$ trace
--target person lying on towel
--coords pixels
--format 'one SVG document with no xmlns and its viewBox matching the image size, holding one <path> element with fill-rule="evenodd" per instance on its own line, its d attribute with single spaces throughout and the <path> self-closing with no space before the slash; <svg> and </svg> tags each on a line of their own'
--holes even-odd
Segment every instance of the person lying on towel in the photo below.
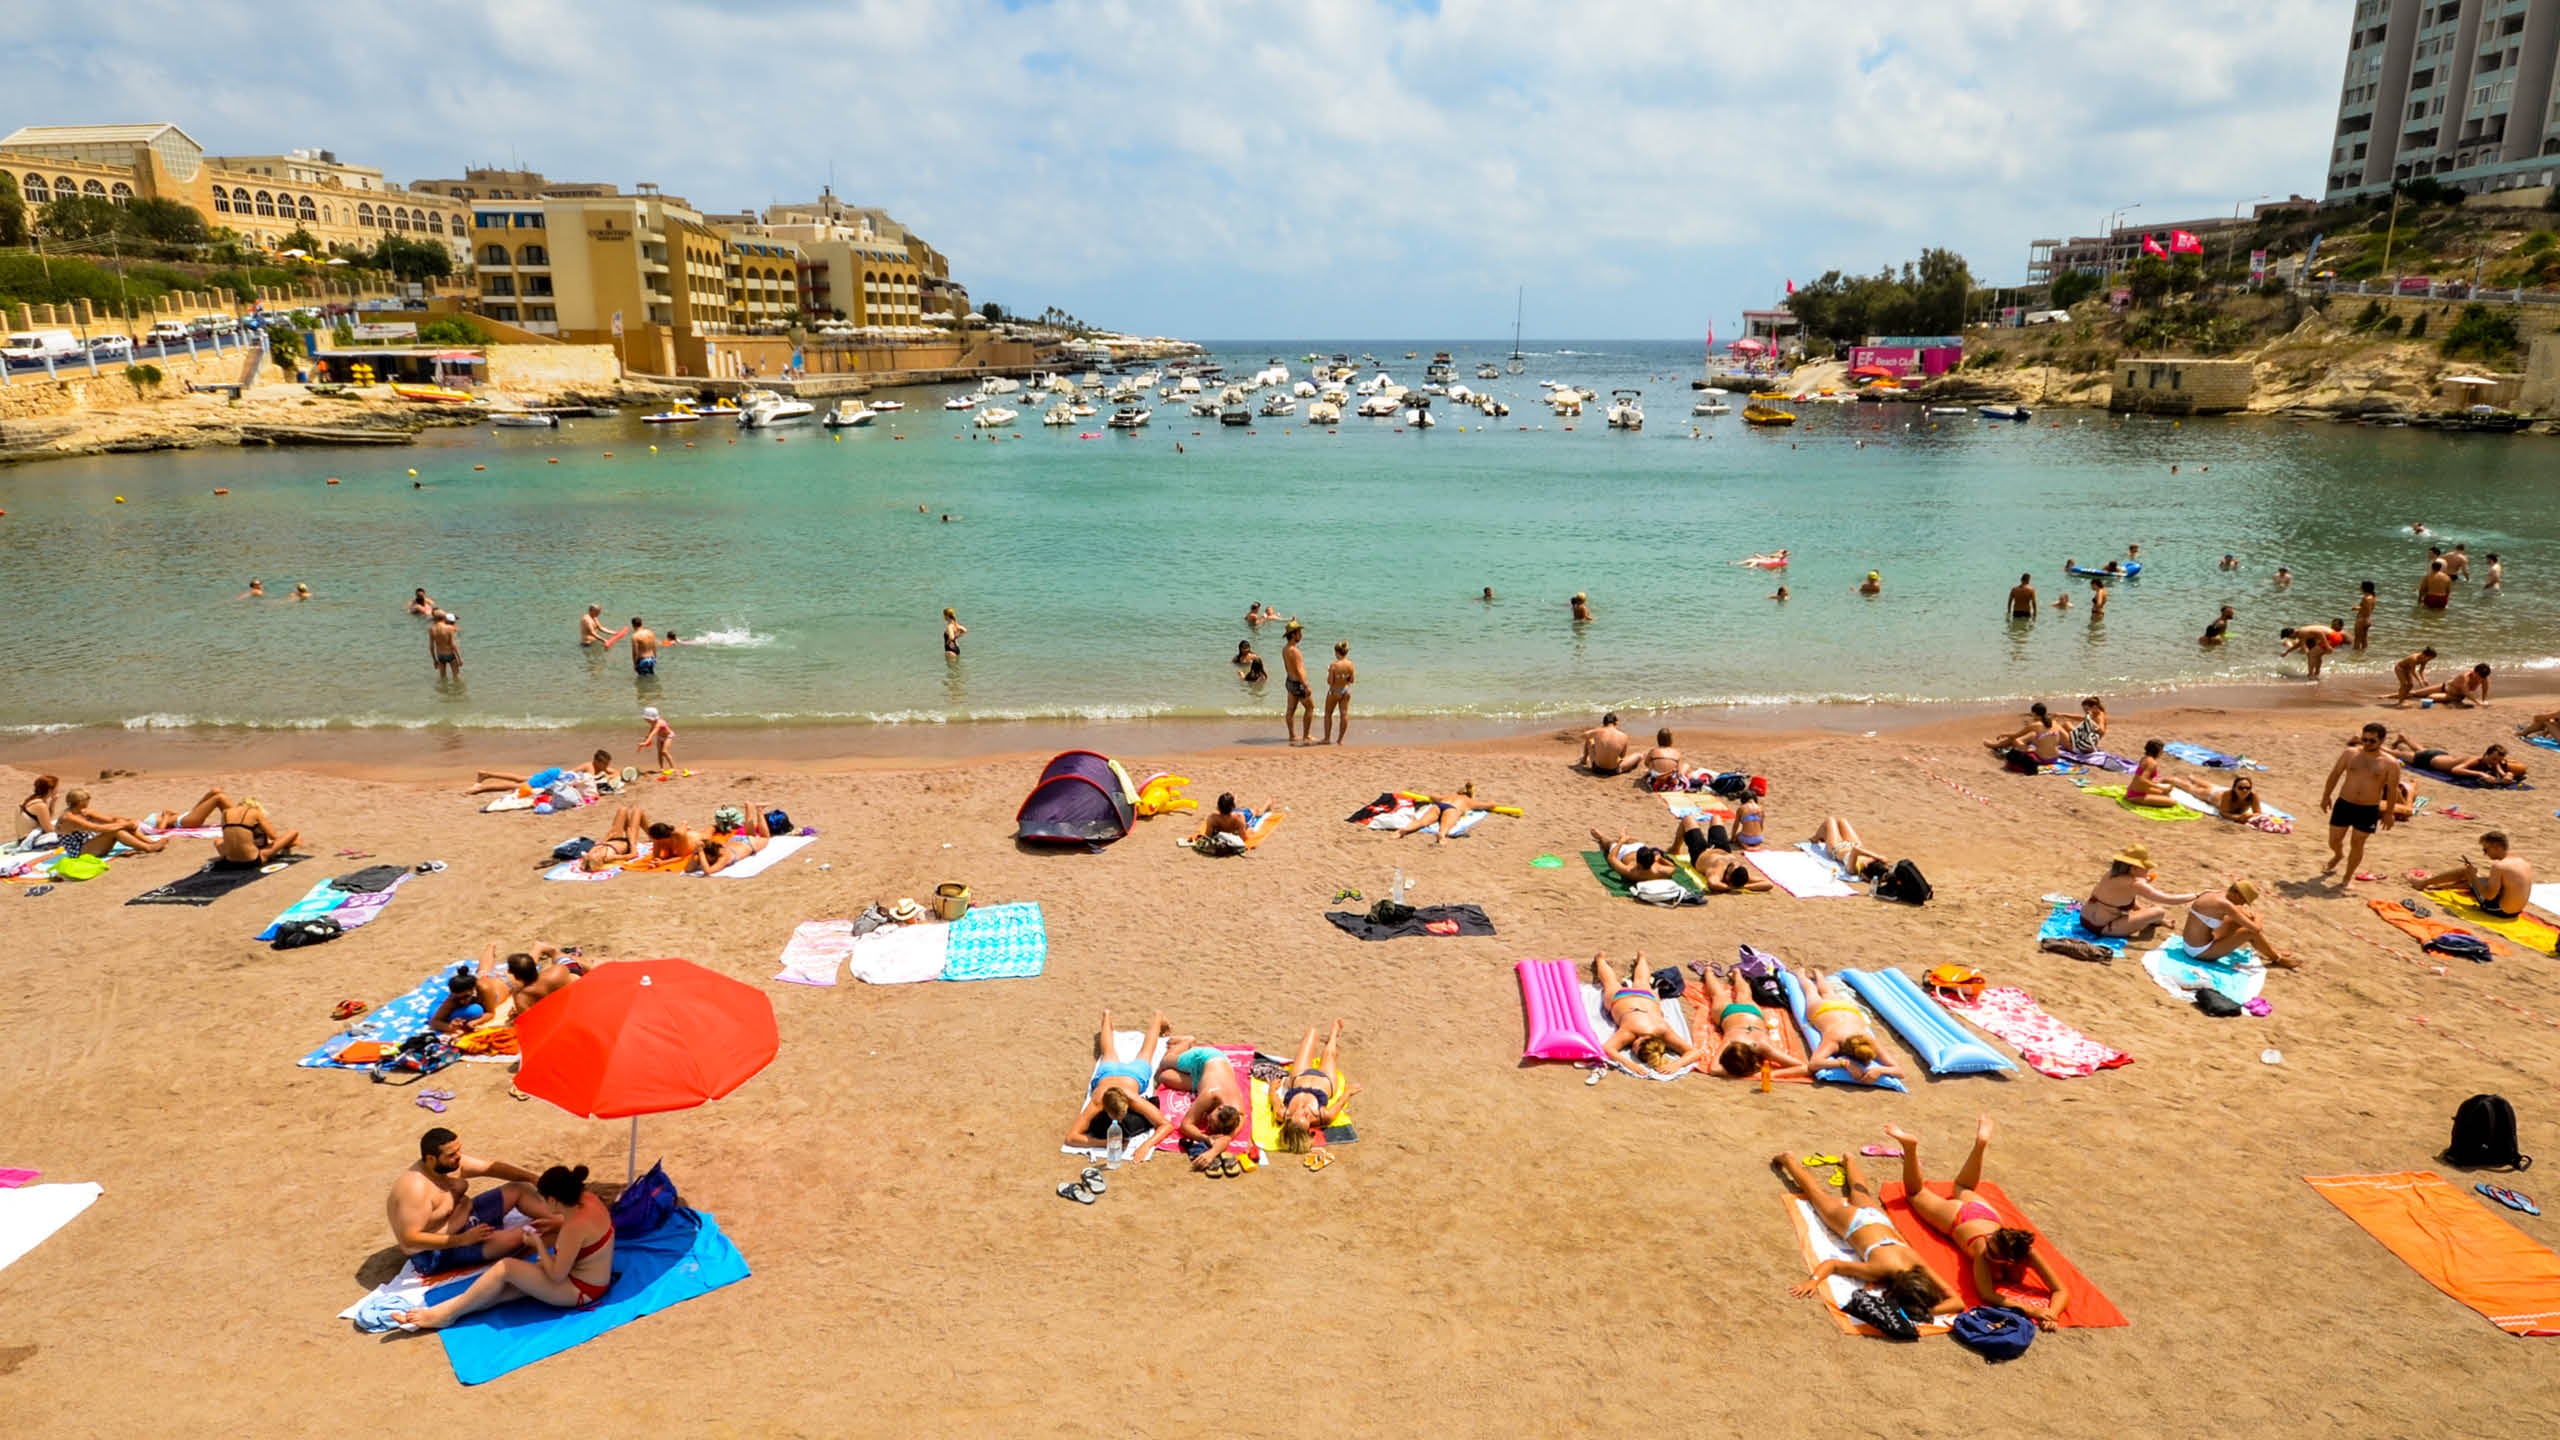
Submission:
<svg viewBox="0 0 2560 1440">
<path fill-rule="evenodd" d="M 1157 1073 L 1158 1089 L 1186 1091 L 1195 1097 L 1178 1126 L 1184 1149 L 1193 1156 L 1193 1169 L 1232 1177 L 1241 1173 L 1242 1167 L 1227 1151 L 1229 1141 L 1241 1130 L 1250 1103 L 1244 1079 L 1238 1075 L 1225 1053 L 1213 1047 L 1193 1045 L 1190 1035 L 1168 1040 L 1172 1057 Z"/>
<path fill-rule="evenodd" d="M 1737 970 L 1721 983 L 1710 969 L 1701 979 L 1708 999 L 1707 1011 L 1714 1019 L 1716 1031 L 1715 1064 L 1730 1077 L 1750 1077 L 1765 1066 L 1773 1076 L 1806 1074 L 1808 1066 L 1793 1059 L 1773 1041 L 1765 1012 L 1755 1000 L 1748 979 Z"/>
<path fill-rule="evenodd" d="M 1948 1196 L 1940 1196 L 1927 1189 L 1916 1136 L 1894 1125 L 1885 1126 L 1885 1134 L 1901 1148 L 1904 1185 L 1913 1211 L 1932 1228 L 1945 1235 L 1970 1262 L 1978 1296 L 2023 1312 L 2041 1328 L 2051 1330 L 2069 1305 L 2070 1290 L 2035 1246 L 2037 1238 L 2032 1230 L 2006 1226 L 1994 1209 L 1977 1194 L 1993 1123 L 1988 1115 L 1979 1117 L 1974 1145 Z M 2039 1302 L 2015 1290 L 2028 1271 L 2032 1271 L 2050 1293 L 2050 1300 Z"/>
<path fill-rule="evenodd" d="M 2464 756 L 2441 749 L 2422 747 L 2402 735 L 2393 737 L 2386 749 L 2406 766 L 2432 771 L 2482 787 L 2501 788 L 2522 784 L 2526 777 L 2527 766 L 2509 760 L 2506 746 L 2492 743 L 2480 754 Z"/>
<path fill-rule="evenodd" d="M 1295 1060 L 1277 1092 L 1276 1115 L 1279 1122 L 1279 1148 L 1286 1153 L 1303 1154 L 1322 1143 L 1325 1130 L 1336 1122 L 1359 1085 L 1343 1083 L 1338 1064 L 1338 1043 L 1343 1021 L 1336 1019 L 1319 1061 L 1316 1050 L 1316 1027 L 1309 1026 Z"/>
<path fill-rule="evenodd" d="M 534 1191 L 534 1173 L 511 1163 L 465 1155 L 455 1132 L 439 1125 L 422 1133 L 418 1160 L 395 1177 L 386 1208 L 394 1241 L 424 1275 L 470 1268 L 516 1252 L 526 1243 L 523 1230 L 498 1228 L 511 1209 L 541 1220 L 557 1213 Z M 488 1177 L 504 1182 L 473 1197 L 469 1193 L 469 1182 Z"/>
<path fill-rule="evenodd" d="M 447 980 L 448 994 L 431 1015 L 429 1025 L 437 1033 L 450 1036 L 457 1035 L 497 1023 L 499 1007 L 507 1000 L 508 989 L 495 962 L 493 946 L 487 963 L 477 968 L 464 961 Z"/>
<path fill-rule="evenodd" d="M 1884 1212 L 1854 1153 L 1841 1155 L 1845 1197 L 1815 1175 L 1794 1155 L 1781 1153 L 1770 1161 L 1824 1221 L 1860 1257 L 1854 1261 L 1827 1259 L 1817 1262 L 1808 1278 L 1789 1287 L 1796 1298 L 1811 1298 L 1833 1275 L 1874 1284 L 1883 1291 L 1886 1301 L 1917 1321 L 1954 1314 L 1965 1308 L 1955 1285 L 1928 1266 L 1901 1236 Z"/>
<path fill-rule="evenodd" d="M 526 1010 L 584 975 L 586 970 L 576 951 L 536 940 L 529 951 L 514 952 L 506 957 L 505 970 L 509 978 L 510 1024 L 520 1021 Z M 495 970 L 496 944 L 492 941 L 483 953 L 483 971 Z"/>
<path fill-rule="evenodd" d="M 550 1166 L 535 1183 L 536 1194 L 558 1218 L 547 1227 L 554 1233 L 546 1247 L 538 1221 L 518 1228 L 526 1256 L 501 1259 L 477 1277 L 463 1292 L 440 1304 L 393 1314 L 392 1321 L 406 1329 L 439 1329 L 461 1317 L 523 1295 L 562 1309 L 581 1309 L 593 1305 L 607 1293 L 612 1282 L 615 1230 L 605 1201 L 585 1188 L 588 1167 Z"/>
<path fill-rule="evenodd" d="M 1644 983 L 1646 954 L 1640 949 L 1624 978 L 1609 963 L 1605 953 L 1596 954 L 1592 966 L 1593 979 L 1601 991 L 1603 1010 L 1615 1027 L 1600 1045 L 1607 1058 L 1621 1065 L 1663 1075 L 1677 1074 L 1702 1062 L 1706 1050 L 1693 1041 L 1684 1043 L 1665 1017 L 1659 998 Z"/>
<path fill-rule="evenodd" d="M 1842 977 L 1807 968 L 1806 977 L 1816 1001 L 1807 1015 L 1818 1040 L 1804 1068 L 1815 1072 L 1835 1064 L 1861 1083 L 1872 1084 L 1883 1078 L 1901 1076 L 1900 1066 L 1881 1051 L 1863 1008 L 1856 1001 Z"/>
<path fill-rule="evenodd" d="M 1118 1055 L 1110 1010 L 1104 1009 L 1095 1044 L 1096 1062 L 1089 1082 L 1088 1097 L 1062 1143 L 1080 1148 L 1107 1141 L 1111 1125 L 1121 1125 L 1124 1140 L 1139 1162 L 1153 1154 L 1152 1139 L 1168 1124 L 1162 1112 L 1145 1097 L 1145 1090 L 1156 1074 L 1147 1056 L 1168 1033 L 1163 1013 L 1157 1012 L 1141 1044 L 1141 1055 L 1135 1058 Z"/>
<path fill-rule="evenodd" d="M 713 834 L 700 840 L 686 868 L 690 872 L 712 875 L 764 849 L 770 837 L 764 809 L 725 807 L 715 814 Z"/>
<path fill-rule="evenodd" d="M 1677 853 L 1685 847 L 1694 869 L 1710 894 L 1769 891 L 1773 886 L 1738 859 L 1707 859 L 1708 852 L 1715 847 L 1712 834 L 1692 817 L 1675 817 L 1675 832 L 1669 847 L 1660 849 L 1635 842 L 1622 830 L 1614 842 L 1594 827 L 1590 832 L 1611 869 L 1630 885 L 1649 879 L 1671 879 L 1678 873 Z"/>
<path fill-rule="evenodd" d="M 1218 795 L 1215 809 L 1204 816 L 1200 828 L 1190 840 L 1194 848 L 1205 853 L 1237 853 L 1255 848 L 1265 831 L 1281 812 L 1277 801 L 1270 802 L 1260 811 L 1239 808 L 1231 791 Z"/>
<path fill-rule="evenodd" d="M 469 795 L 489 793 L 515 793 L 524 789 L 539 790 L 547 789 L 564 778 L 576 779 L 580 773 L 568 764 L 534 771 L 525 777 L 483 770 L 476 772 L 475 782 L 462 793 Z M 605 788 L 616 774 L 610 752 L 600 749 L 593 752 L 585 777 Z"/>
</svg>

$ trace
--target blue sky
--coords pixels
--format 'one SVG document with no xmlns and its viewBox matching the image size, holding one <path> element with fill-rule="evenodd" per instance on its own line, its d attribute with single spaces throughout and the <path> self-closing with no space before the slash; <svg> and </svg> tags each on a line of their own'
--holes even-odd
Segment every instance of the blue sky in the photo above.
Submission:
<svg viewBox="0 0 2560 1440">
<path fill-rule="evenodd" d="M 1526 284 L 1533 337 L 1690 338 L 1828 268 L 1871 269 L 1937 244 L 1963 251 L 1986 281 L 2015 281 L 2032 238 L 2093 230 L 2110 209 L 2168 222 L 2320 185 L 2345 47 L 2349 0 L 2129 7 L 2064 0 L 1948 0 L 1926 6 L 1424 0 L 915 0 L 911 1 L 471 0 L 393 7 L 319 0 L 17 6 L 0 131 L 27 123 L 174 121 L 218 154 L 324 146 L 404 180 L 513 160 L 557 178 L 656 183 L 714 211 L 808 197 L 832 174 L 839 194 L 891 210 L 943 249 L 974 296 L 1032 310 L 1054 303 L 1099 324 L 1192 337 L 1489 337 L 1508 331 L 1515 286 Z"/>
</svg>

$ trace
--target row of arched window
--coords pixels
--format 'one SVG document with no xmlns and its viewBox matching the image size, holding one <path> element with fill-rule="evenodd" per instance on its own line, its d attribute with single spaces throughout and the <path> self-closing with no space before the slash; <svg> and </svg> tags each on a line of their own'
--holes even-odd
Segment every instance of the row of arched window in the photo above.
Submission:
<svg viewBox="0 0 2560 1440">
<path fill-rule="evenodd" d="M 30 172 L 21 177 L 19 186 L 22 197 L 29 204 L 46 204 L 57 198 L 72 198 L 84 195 L 107 200 L 119 205 L 127 204 L 134 197 L 131 187 L 123 182 L 115 182 L 111 187 L 93 178 L 82 183 L 69 176 L 60 176 L 50 180 L 38 173 Z"/>
</svg>

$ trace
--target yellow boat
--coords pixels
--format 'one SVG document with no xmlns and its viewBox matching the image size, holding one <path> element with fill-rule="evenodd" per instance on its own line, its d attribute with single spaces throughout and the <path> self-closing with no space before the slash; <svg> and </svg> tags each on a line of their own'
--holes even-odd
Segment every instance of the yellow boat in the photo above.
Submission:
<svg viewBox="0 0 2560 1440">
<path fill-rule="evenodd" d="M 472 403 L 476 398 L 468 392 L 437 385 L 407 384 L 394 384 L 391 388 L 394 395 L 402 399 L 439 403 L 455 404 Z"/>
<path fill-rule="evenodd" d="M 1797 416 L 1791 412 L 1756 402 L 1745 406 L 1743 417 L 1747 424 L 1757 426 L 1788 426 L 1796 423 Z"/>
</svg>

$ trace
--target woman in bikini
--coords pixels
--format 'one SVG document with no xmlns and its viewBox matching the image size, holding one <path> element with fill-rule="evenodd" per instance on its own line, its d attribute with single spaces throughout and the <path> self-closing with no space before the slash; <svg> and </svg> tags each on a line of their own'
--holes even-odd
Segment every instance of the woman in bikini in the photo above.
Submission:
<svg viewBox="0 0 2560 1440">
<path fill-rule="evenodd" d="M 2093 933 L 2106 938 L 2130 938 L 2166 920 L 2172 908 L 2193 903 L 2198 894 L 2163 892 L 2149 883 L 2154 870 L 2146 847 L 2133 845 L 2111 857 L 2109 874 L 2098 881 L 2080 907 L 2080 922 Z"/>
<path fill-rule="evenodd" d="M 1841 817 L 1833 816 L 1825 819 L 1811 839 L 1825 849 L 1834 863 L 1847 873 L 1868 881 L 1879 879 L 1891 869 L 1890 863 L 1879 853 L 1867 848 L 1853 823 Z"/>
<path fill-rule="evenodd" d="M 1856 1261 L 1825 1259 L 1815 1265 L 1809 1278 L 1790 1286 L 1789 1293 L 1801 1299 L 1813 1296 L 1833 1275 L 1876 1284 L 1884 1293 L 1888 1302 L 1917 1320 L 1956 1313 L 1964 1308 L 1957 1287 L 1928 1266 L 1900 1235 L 1887 1216 L 1854 1155 L 1842 1155 L 1845 1197 L 1815 1175 L 1793 1154 L 1776 1155 L 1772 1162 L 1832 1231 L 1860 1256 Z"/>
<path fill-rule="evenodd" d="M 606 835 L 577 859 L 578 866 L 584 872 L 593 873 L 617 867 L 635 859 L 648 839 L 646 813 L 634 804 L 617 807 Z M 547 869 L 552 862 L 547 859 L 543 863 Z"/>
<path fill-rule="evenodd" d="M 552 1166 L 536 1180 L 536 1193 L 567 1212 L 558 1222 L 531 1221 L 523 1229 L 528 1258 L 504 1258 L 482 1273 L 460 1294 L 440 1304 L 393 1314 L 393 1322 L 410 1329 L 436 1329 L 522 1294 L 561 1309 L 585 1309 L 606 1295 L 613 1279 L 615 1228 L 604 1200 L 586 1189 L 587 1167 Z M 548 1227 L 554 1232 L 548 1249 L 543 1245 L 540 1231 Z"/>
<path fill-rule="evenodd" d="M 1237 668 L 1240 680 L 1247 684 L 1261 684 L 1267 682 L 1267 669 L 1264 661 L 1252 648 L 1249 640 L 1240 640 L 1238 652 L 1230 663 Z"/>
<path fill-rule="evenodd" d="M 260 801 L 251 796 L 235 803 L 215 789 L 172 828 L 190 828 L 212 813 L 219 812 L 222 832 L 216 842 L 217 857 L 234 864 L 265 864 L 291 851 L 301 838 L 298 830 L 276 834 Z"/>
<path fill-rule="evenodd" d="M 2160 766 L 2164 748 L 2163 742 L 2157 739 L 2145 741 L 2142 758 L 2126 782 L 2124 798 L 2130 804 L 2158 807 L 2172 807 L 2177 804 L 2171 786 L 2162 778 Z"/>
<path fill-rule="evenodd" d="M 1771 1037 L 1766 1014 L 1754 999 L 1747 979 L 1738 973 L 1722 982 L 1710 971 L 1701 978 L 1708 1000 L 1707 1012 L 1713 1017 L 1719 1037 L 1714 1061 L 1729 1077 L 1740 1078 L 1751 1076 L 1767 1065 L 1775 1075 L 1799 1075 L 1807 1073 L 1806 1067 L 1786 1053 Z"/>
<path fill-rule="evenodd" d="M 1177 1126 L 1187 1152 L 1199 1145 L 1192 1161 L 1193 1169 L 1229 1178 L 1242 1173 L 1242 1165 L 1228 1150 L 1229 1140 L 1241 1130 L 1250 1100 L 1244 1082 L 1222 1050 L 1192 1044 L 1193 1036 L 1171 1037 L 1166 1046 L 1173 1056 L 1157 1073 L 1157 1088 L 1190 1092 L 1194 1099 Z"/>
<path fill-rule="evenodd" d="M 1398 838 L 1410 837 L 1433 825 L 1438 825 L 1435 844 L 1444 844 L 1450 837 L 1450 833 L 1470 811 L 1491 810 L 1492 802 L 1478 797 L 1473 781 L 1467 781 L 1454 795 L 1426 797 L 1416 803 L 1412 822 L 1398 833 Z"/>
<path fill-rule="evenodd" d="M 1325 743 L 1340 744 L 1346 742 L 1350 710 L 1349 701 L 1351 687 L 1356 678 L 1354 666 L 1347 658 L 1348 641 L 1337 641 L 1334 647 L 1335 658 L 1328 667 L 1324 723 L 1328 738 Z M 1334 726 L 1337 710 L 1340 718 L 1339 730 Z"/>
<path fill-rule="evenodd" d="M 1325 1042 L 1320 1062 L 1316 1055 L 1316 1028 L 1311 1026 L 1304 1036 L 1297 1058 L 1279 1090 L 1274 1107 L 1280 1130 L 1279 1150 L 1302 1155 L 1320 1143 L 1325 1129 L 1334 1124 L 1360 1085 L 1343 1083 L 1338 1064 L 1338 1041 L 1343 1022 L 1337 1018 Z"/>
<path fill-rule="evenodd" d="M 1107 1141 L 1110 1125 L 1121 1124 L 1125 1141 L 1136 1151 L 1134 1158 L 1143 1161 L 1154 1147 L 1146 1142 L 1169 1122 L 1145 1094 L 1156 1073 L 1146 1056 L 1166 1035 L 1167 1028 L 1162 1012 L 1156 1014 L 1143 1040 L 1140 1058 L 1123 1057 L 1117 1052 L 1111 1012 L 1105 1009 L 1095 1043 L 1096 1060 L 1089 1083 L 1088 1097 L 1062 1143 L 1081 1148 Z"/>
<path fill-rule="evenodd" d="M 723 814 L 715 817 L 715 833 L 702 839 L 686 865 L 689 872 L 713 875 L 763 850 L 770 838 L 764 810 L 749 806 L 742 814 Z M 718 828 L 725 821 L 733 821 L 726 830 Z"/>
<path fill-rule="evenodd" d="M 56 829 L 55 823 L 65 804 L 59 792 L 59 777 L 48 774 L 35 776 L 29 796 L 22 800 L 19 809 L 22 817 L 32 828 L 25 832 L 28 836 L 50 834 Z"/>
<path fill-rule="evenodd" d="M 1948 1238 L 1971 1265 L 1977 1294 L 1987 1303 L 2000 1303 L 2027 1315 L 2041 1328 L 2052 1329 L 2066 1310 L 2071 1296 L 2069 1288 L 2035 1246 L 2035 1232 L 2005 1225 L 1997 1213 L 1978 1193 L 1987 1148 L 1994 1126 L 1987 1115 L 1980 1118 L 1973 1148 L 1953 1183 L 1951 1196 L 1940 1196 L 1926 1188 L 1916 1136 L 1896 1126 L 1886 1125 L 1884 1133 L 1901 1147 L 1904 1185 L 1914 1214 Z M 2030 1270 L 2050 1292 L 2050 1300 L 2040 1302 L 2013 1291 Z"/>
<path fill-rule="evenodd" d="M 2264 807 L 2255 790 L 2254 779 L 2242 774 L 2233 778 L 2229 786 L 2219 786 L 2200 776 L 2188 779 L 2186 788 L 2211 800 L 2217 814 L 2228 820 L 2245 823 L 2265 814 Z"/>
<path fill-rule="evenodd" d="M 1817 1072 L 1829 1065 L 1837 1065 L 1861 1083 L 1872 1084 L 1885 1077 L 1897 1077 L 1902 1073 L 1897 1063 L 1883 1054 L 1875 1039 L 1870 1022 L 1845 982 L 1838 975 L 1807 969 L 1806 978 L 1816 999 L 1807 1016 L 1815 1032 L 1816 1044 L 1805 1065 L 1807 1072 Z"/>
<path fill-rule="evenodd" d="M 66 856 L 106 856 L 119 842 L 137 851 L 153 854 L 165 848 L 167 841 L 153 839 L 143 832 L 141 821 L 90 810 L 91 793 L 84 789 L 71 789 L 63 795 L 54 826 L 59 843 Z M 190 811 L 191 821 L 200 818 Z"/>
<path fill-rule="evenodd" d="M 2194 960 L 2220 960 L 2245 947 L 2252 947 L 2267 965 L 2293 969 L 2299 962 L 2281 954 L 2263 931 L 2261 920 L 2247 907 L 2257 900 L 2260 892 L 2252 882 L 2236 879 L 2222 892 L 2196 896 L 2181 929 L 2181 939 Z"/>
<path fill-rule="evenodd" d="M 1618 1065 L 1662 1075 L 1676 1074 L 1702 1061 L 1706 1050 L 1694 1041 L 1684 1042 L 1666 1018 L 1659 998 L 1643 984 L 1645 953 L 1639 950 L 1627 975 L 1621 979 L 1603 953 L 1595 955 L 1592 974 L 1603 995 L 1603 1011 L 1615 1028 L 1600 1045 L 1605 1056 Z"/>
</svg>

